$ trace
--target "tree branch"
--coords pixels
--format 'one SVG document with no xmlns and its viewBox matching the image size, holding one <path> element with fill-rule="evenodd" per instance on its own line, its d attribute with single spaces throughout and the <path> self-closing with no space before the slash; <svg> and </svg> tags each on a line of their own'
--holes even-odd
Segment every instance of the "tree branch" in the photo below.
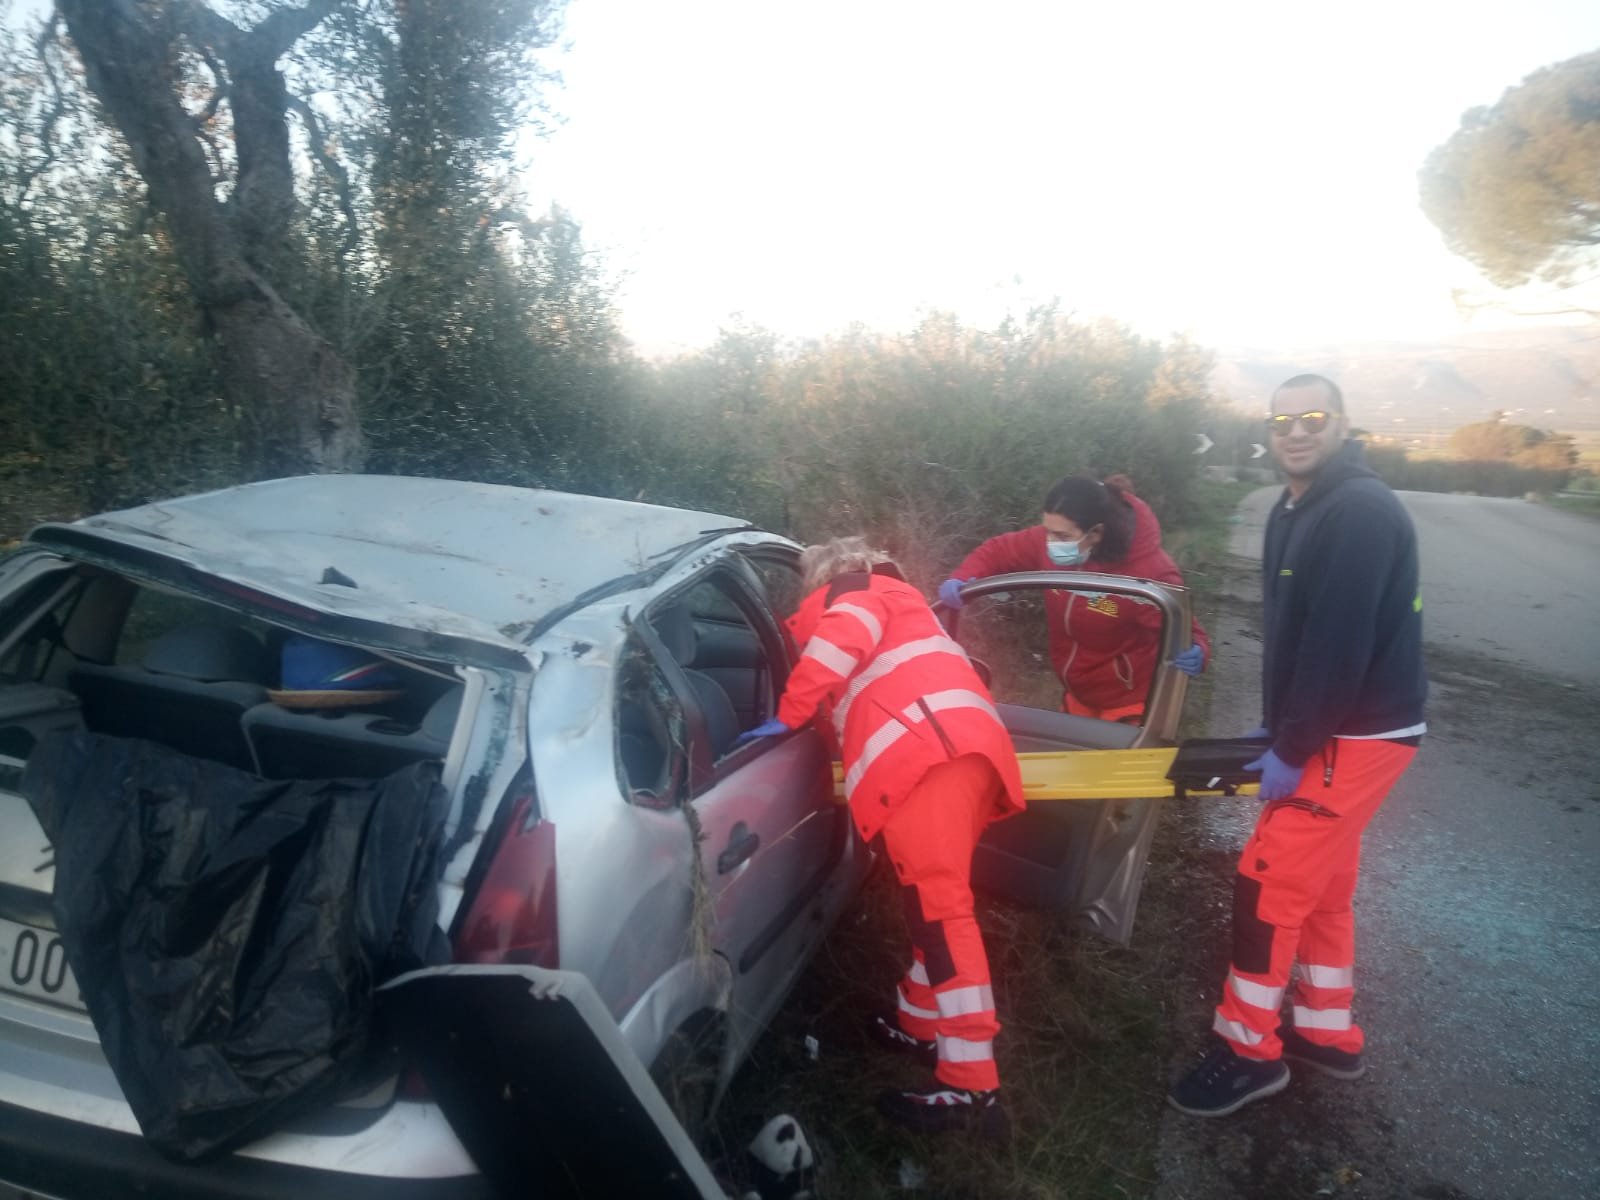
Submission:
<svg viewBox="0 0 1600 1200">
<path fill-rule="evenodd" d="M 346 256 L 354 250 L 358 237 L 358 225 L 352 198 L 348 174 L 341 163 L 327 151 L 325 137 L 314 111 L 304 99 L 291 95 L 288 99 L 289 108 L 298 115 L 306 128 L 311 154 L 334 182 L 340 210 L 346 222 L 345 234 L 341 242 L 338 255 L 341 265 Z"/>
<path fill-rule="evenodd" d="M 303 8 L 285 8 L 275 10 L 250 32 L 248 38 L 255 43 L 253 48 L 257 53 L 269 52 L 274 60 L 287 51 L 294 43 L 338 9 L 346 6 L 349 0 L 310 0 Z"/>
<path fill-rule="evenodd" d="M 245 35 L 236 25 L 199 0 L 176 0 L 171 6 L 180 26 L 196 45 L 211 48 L 225 60 Z"/>
<path fill-rule="evenodd" d="M 210 46 L 203 42 L 197 42 L 197 49 L 216 83 L 205 108 L 194 118 L 197 130 L 202 129 L 214 116 L 228 93 L 227 78 L 223 67 L 217 60 Z"/>
<path fill-rule="evenodd" d="M 531 218 L 519 208 L 504 204 L 498 209 L 486 214 L 480 223 L 483 228 L 494 225 L 509 224 L 515 225 L 529 242 L 538 241 L 555 222 L 550 217 Z"/>
<path fill-rule="evenodd" d="M 27 195 L 33 182 L 54 164 L 57 156 L 54 140 L 54 127 L 66 110 L 66 98 L 48 51 L 59 44 L 58 34 L 62 17 L 53 11 L 35 42 L 35 50 L 49 83 L 55 101 L 42 118 L 40 126 L 40 142 L 44 156 L 30 169 L 24 169 L 17 197 L 19 204 Z"/>
</svg>

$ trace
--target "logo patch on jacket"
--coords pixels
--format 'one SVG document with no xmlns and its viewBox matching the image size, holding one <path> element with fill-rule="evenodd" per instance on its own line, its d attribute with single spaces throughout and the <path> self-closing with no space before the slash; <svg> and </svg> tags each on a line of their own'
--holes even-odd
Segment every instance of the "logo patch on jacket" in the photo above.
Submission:
<svg viewBox="0 0 1600 1200">
<path fill-rule="evenodd" d="M 1091 610 L 1113 618 L 1119 616 L 1119 609 L 1115 598 L 1109 594 L 1101 594 L 1097 595 L 1087 603 Z"/>
</svg>

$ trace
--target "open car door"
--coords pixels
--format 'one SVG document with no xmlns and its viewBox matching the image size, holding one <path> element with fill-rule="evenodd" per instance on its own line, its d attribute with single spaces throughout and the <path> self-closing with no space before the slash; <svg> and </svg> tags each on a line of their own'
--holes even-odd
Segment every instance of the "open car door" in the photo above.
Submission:
<svg viewBox="0 0 1600 1200">
<path fill-rule="evenodd" d="M 1187 680 L 1170 662 L 1191 644 L 1189 595 L 1185 589 L 1146 580 L 1079 571 L 1035 571 L 970 581 L 962 588 L 962 610 L 939 609 L 946 626 L 988 676 L 990 687 L 1022 763 L 1028 809 L 990 827 L 978 847 L 973 866 L 973 884 L 1025 905 L 1071 913 L 1106 938 L 1125 945 L 1130 936 L 1161 799 L 1174 791 L 1167 777 Z M 1147 680 L 1136 679 L 1112 654 L 1106 669 L 1135 679 L 1130 698 L 1143 712 L 1111 720 L 1065 712 L 1064 686 L 1052 662 L 1049 644 L 1050 620 L 1061 620 L 1060 601 L 1065 593 L 1072 620 L 1129 613 L 1122 606 L 1140 605 L 1139 637 L 1152 640 L 1141 657 L 1155 661 Z"/>
</svg>

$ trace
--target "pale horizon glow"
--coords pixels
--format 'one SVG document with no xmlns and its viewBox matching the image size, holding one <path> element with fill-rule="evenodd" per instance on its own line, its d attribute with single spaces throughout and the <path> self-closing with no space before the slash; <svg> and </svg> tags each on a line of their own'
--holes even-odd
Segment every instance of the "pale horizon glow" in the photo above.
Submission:
<svg viewBox="0 0 1600 1200">
<path fill-rule="evenodd" d="M 1056 297 L 1065 311 L 1117 319 L 1152 337 L 1184 332 L 1206 345 L 1241 347 L 1441 336 L 1514 323 L 1492 310 L 1467 323 L 1450 291 L 1491 292 L 1472 266 L 1450 255 L 1417 204 L 1416 171 L 1469 107 L 1491 104 L 1532 70 L 1600 46 L 1600 5 L 1591 0 L 1533 0 L 1514 6 L 1417 0 L 1309 8 L 1248 0 L 1114 6 L 993 0 L 988 6 L 894 0 L 816 0 L 805 6 L 734 0 L 571 0 L 564 49 L 547 60 L 565 79 L 547 98 L 563 122 L 548 139 L 525 144 L 531 197 L 569 209 L 616 278 L 623 330 L 645 354 L 700 348 L 737 319 L 797 340 L 841 331 L 856 321 L 882 332 L 908 329 L 933 309 L 985 326 Z"/>
</svg>

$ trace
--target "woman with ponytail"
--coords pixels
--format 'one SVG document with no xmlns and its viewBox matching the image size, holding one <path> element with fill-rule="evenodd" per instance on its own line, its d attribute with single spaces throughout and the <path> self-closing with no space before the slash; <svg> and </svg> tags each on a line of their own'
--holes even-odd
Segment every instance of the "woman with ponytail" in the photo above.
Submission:
<svg viewBox="0 0 1600 1200">
<path fill-rule="evenodd" d="M 1126 476 L 1114 475 L 1103 482 L 1090 476 L 1068 476 L 1054 483 L 1045 496 L 1039 525 L 988 539 L 968 555 L 939 589 L 939 600 L 949 608 L 961 608 L 961 585 L 967 581 L 1021 570 L 1079 570 L 1141 578 L 1182 585 L 1182 574 L 1162 547 L 1159 522 L 1150 507 L 1134 493 Z M 1104 720 L 1140 724 L 1159 653 L 1161 615 L 1150 603 L 1128 597 L 1051 590 L 1045 594 L 1051 661 L 1064 689 L 1063 710 Z M 1209 640 L 1197 620 L 1191 628 L 1191 647 L 1175 657 L 1172 664 L 1189 675 L 1199 675 L 1209 657 Z"/>
</svg>

